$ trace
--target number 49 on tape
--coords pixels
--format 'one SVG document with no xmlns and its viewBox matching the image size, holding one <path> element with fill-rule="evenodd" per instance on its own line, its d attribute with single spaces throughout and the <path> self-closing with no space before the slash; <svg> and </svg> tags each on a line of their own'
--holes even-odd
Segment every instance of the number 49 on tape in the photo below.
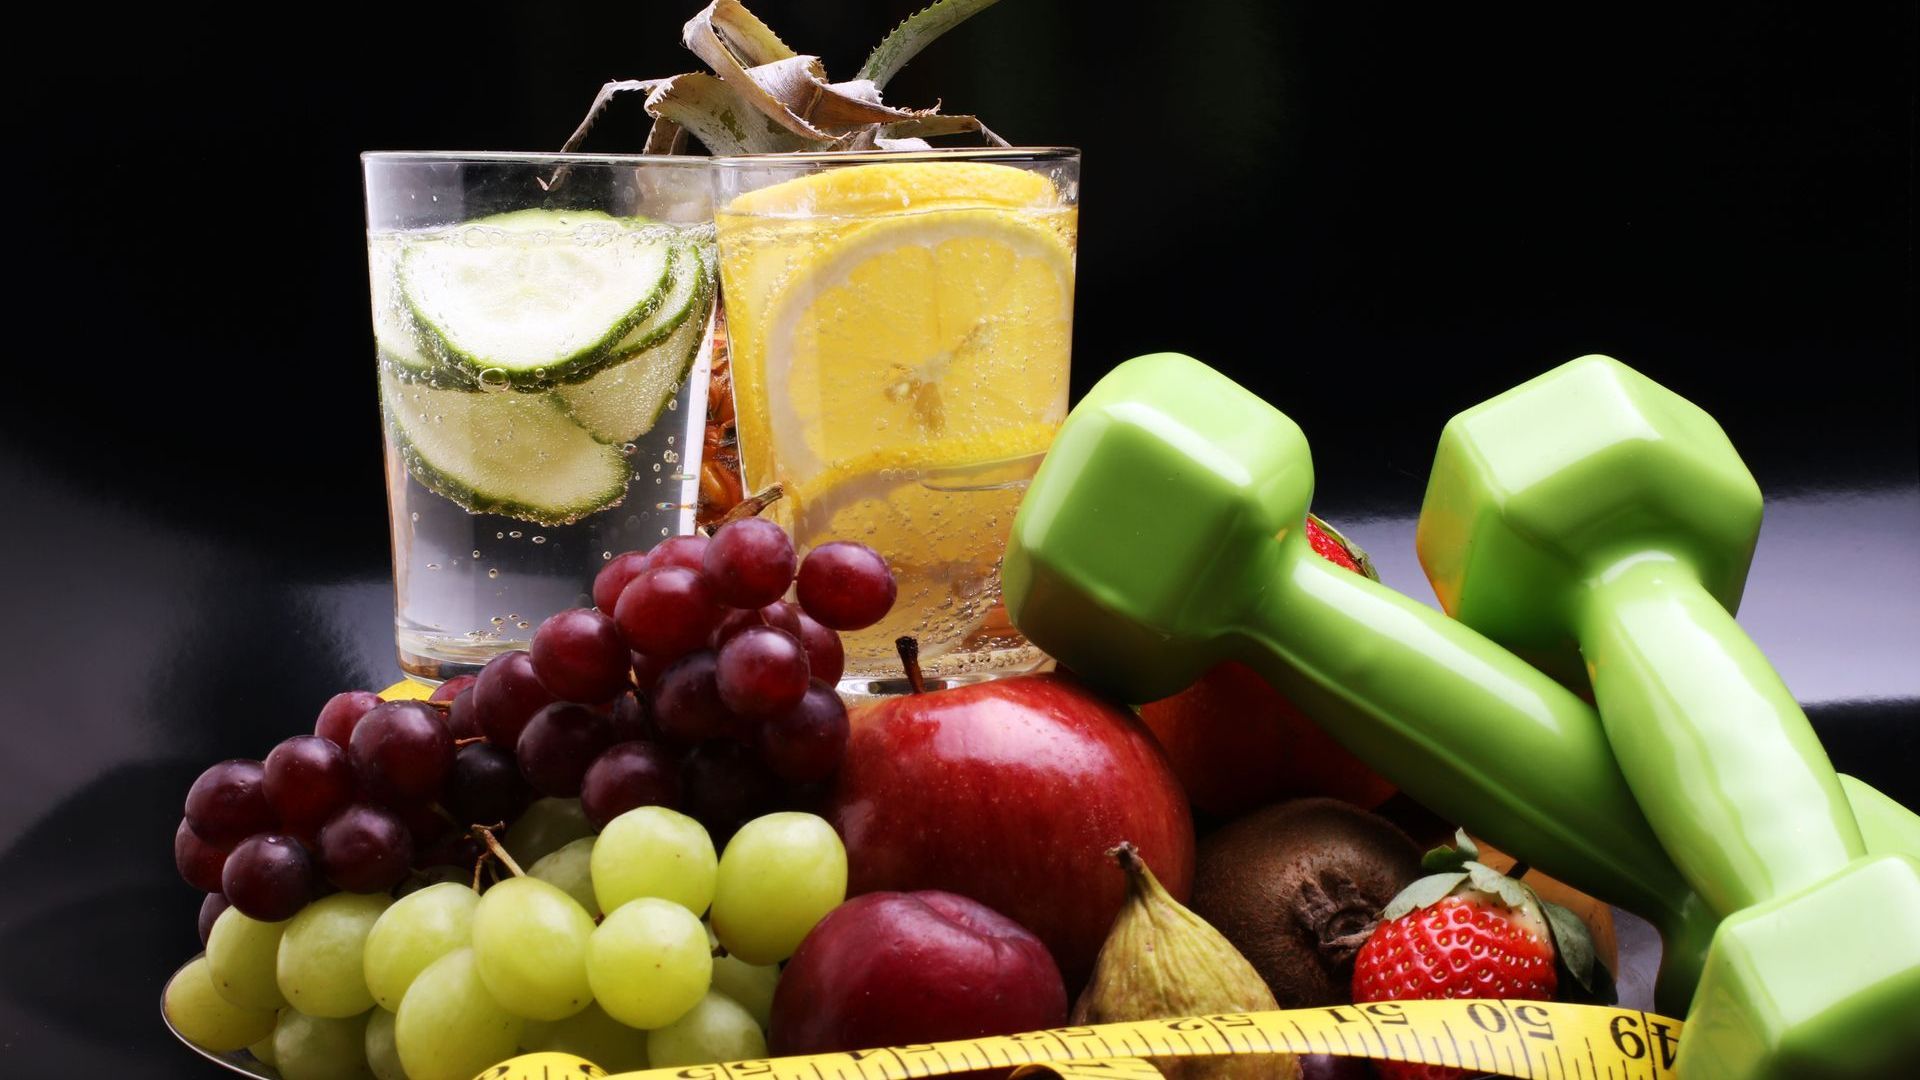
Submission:
<svg viewBox="0 0 1920 1080">
<path fill-rule="evenodd" d="M 1153 1080 L 1161 1074 L 1146 1058 L 1279 1053 L 1321 1053 L 1449 1066 L 1527 1080 L 1672 1080 L 1683 1025 L 1679 1021 L 1635 1010 L 1547 1002 L 1486 999 L 1388 1002 L 1321 1008 L 1192 1017 L 1056 1029 L 960 1041 L 622 1073 L 617 1080 L 912 1080 L 986 1069 L 1015 1069 L 1015 1076 L 1054 1074 L 1066 1080 Z M 574 1055 L 546 1052 L 517 1057 L 485 1071 L 478 1080 L 597 1080 L 609 1074 Z"/>
</svg>

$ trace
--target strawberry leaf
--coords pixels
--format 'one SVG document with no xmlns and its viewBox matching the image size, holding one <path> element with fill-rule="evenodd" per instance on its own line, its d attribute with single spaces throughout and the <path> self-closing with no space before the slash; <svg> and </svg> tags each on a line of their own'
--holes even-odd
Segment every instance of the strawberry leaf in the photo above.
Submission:
<svg viewBox="0 0 1920 1080">
<path fill-rule="evenodd" d="M 1542 900 L 1539 905 L 1551 930 L 1558 956 L 1569 972 L 1583 989 L 1591 993 L 1593 989 L 1593 973 L 1596 963 L 1595 948 L 1585 924 L 1566 907 Z"/>
<path fill-rule="evenodd" d="M 1443 899 L 1469 876 L 1464 872 L 1439 873 L 1419 879 L 1409 885 L 1391 900 L 1381 913 L 1381 921 L 1390 921 L 1401 917 L 1414 910 L 1426 908 Z"/>
<path fill-rule="evenodd" d="M 1473 887 L 1482 891 L 1496 896 L 1509 908 L 1522 909 L 1537 901 L 1531 889 L 1515 879 L 1480 862 L 1467 862 L 1464 868 Z"/>
<path fill-rule="evenodd" d="M 1455 846 L 1441 846 L 1428 851 L 1422 859 L 1422 868 L 1434 872 L 1447 872 L 1463 869 L 1467 863 L 1477 859 L 1479 854 L 1478 849 L 1462 828 L 1456 832 Z"/>
</svg>

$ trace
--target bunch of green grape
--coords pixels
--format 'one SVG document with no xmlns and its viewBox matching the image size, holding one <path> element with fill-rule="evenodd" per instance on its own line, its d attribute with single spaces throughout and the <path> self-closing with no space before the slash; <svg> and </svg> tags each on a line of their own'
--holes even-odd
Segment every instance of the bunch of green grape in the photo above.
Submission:
<svg viewBox="0 0 1920 1080">
<path fill-rule="evenodd" d="M 848 868 L 841 840 L 821 817 L 795 811 L 770 814 L 744 824 L 718 856 L 706 828 L 685 814 L 656 805 L 629 810 L 591 836 L 577 806 L 555 799 L 535 804 L 506 837 L 506 851 L 528 869 L 479 892 L 463 881 L 433 882 L 399 897 L 336 892 L 281 922 L 264 922 L 229 908 L 214 923 L 205 955 L 181 970 L 167 990 L 164 1009 L 173 1026 L 194 1044 L 221 1054 L 245 1049 L 289 1080 L 465 1080 L 520 1052 L 551 1050 L 578 1054 L 613 1072 L 764 1057 L 770 1009 L 782 961 L 845 895 Z"/>
</svg>

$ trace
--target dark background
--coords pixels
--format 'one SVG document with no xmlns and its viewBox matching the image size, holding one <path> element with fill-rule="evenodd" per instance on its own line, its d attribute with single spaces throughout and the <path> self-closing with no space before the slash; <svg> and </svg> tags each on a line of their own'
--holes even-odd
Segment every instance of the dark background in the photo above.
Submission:
<svg viewBox="0 0 1920 1080">
<path fill-rule="evenodd" d="M 1900 3 L 1520 7 L 1188 1 L 1173 6 L 1008 0 L 931 47 L 888 88 L 891 102 L 977 113 L 1012 142 L 1085 148 L 1075 392 L 1122 358 L 1165 348 L 1192 352 L 1258 390 L 1300 422 L 1315 444 L 1323 512 L 1347 516 L 1405 589 L 1422 589 L 1405 548 L 1436 435 L 1449 414 L 1561 361 L 1594 350 L 1618 356 L 1703 405 L 1724 423 L 1778 508 L 1743 613 L 1812 709 L 1838 764 L 1916 802 L 1920 556 L 1912 306 L 1914 8 Z M 603 80 L 693 70 L 677 32 L 693 1 L 623 3 L 250 11 L 44 12 L 15 36 L 8 175 L 15 255 L 0 433 L 0 490 L 16 519 L 0 536 L 9 589 L 0 802 L 0 1073 L 105 1065 L 118 1077 L 207 1074 L 165 1034 L 154 1011 L 163 978 L 193 950 L 193 897 L 165 856 L 185 785 L 211 759 L 263 753 L 340 687 L 390 682 L 384 517 L 356 154 L 363 150 L 557 148 Z M 761 0 L 753 6 L 793 45 L 844 78 L 911 2 Z M 634 100 L 613 111 L 588 148 L 638 150 L 646 120 Z"/>
</svg>

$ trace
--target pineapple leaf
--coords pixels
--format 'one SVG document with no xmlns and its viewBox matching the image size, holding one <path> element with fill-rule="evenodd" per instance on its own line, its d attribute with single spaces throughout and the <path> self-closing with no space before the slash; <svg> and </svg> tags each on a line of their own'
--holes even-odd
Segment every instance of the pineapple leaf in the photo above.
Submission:
<svg viewBox="0 0 1920 1080">
<path fill-rule="evenodd" d="M 700 141 L 712 155 L 786 152 L 805 149 L 817 143 L 798 136 L 774 122 L 744 99 L 731 84 L 705 73 L 687 73 L 664 81 L 650 92 L 646 110 L 658 120 L 670 121 Z"/>
<path fill-rule="evenodd" d="M 856 77 L 870 81 L 882 88 L 907 62 L 944 33 L 998 0 L 936 0 L 925 8 L 908 17 L 885 36 L 869 55 Z"/>
</svg>

